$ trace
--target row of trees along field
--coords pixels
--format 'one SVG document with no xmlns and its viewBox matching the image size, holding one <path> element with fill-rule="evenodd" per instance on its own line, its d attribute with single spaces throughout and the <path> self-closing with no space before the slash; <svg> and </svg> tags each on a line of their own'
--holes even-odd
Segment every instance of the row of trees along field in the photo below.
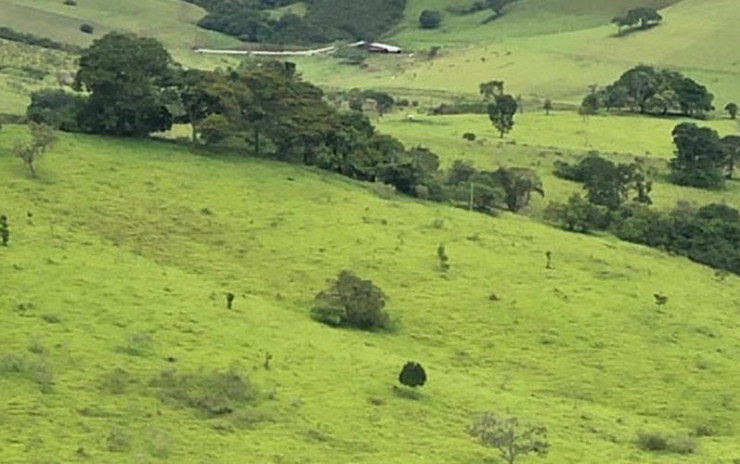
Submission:
<svg viewBox="0 0 740 464">
<path fill-rule="evenodd" d="M 27 113 L 29 120 L 64 130 L 123 136 L 142 136 L 169 129 L 177 122 L 191 125 L 193 145 L 230 147 L 245 153 L 315 166 L 363 181 L 380 181 L 405 194 L 435 201 L 442 201 L 483 212 L 501 208 L 517 211 L 526 206 L 532 193 L 544 194 L 541 181 L 532 170 L 520 168 L 502 168 L 495 171 L 478 171 L 468 163 L 456 162 L 449 171 L 441 171 L 438 155 L 423 147 L 407 148 L 395 138 L 377 133 L 365 115 L 355 110 L 343 112 L 328 104 L 319 88 L 302 80 L 294 64 L 271 61 L 246 64 L 239 69 L 207 71 L 182 69 L 156 40 L 111 32 L 83 51 L 74 86 L 78 94 L 56 89 L 33 93 Z M 350 92 L 351 102 L 373 97 L 383 109 L 393 104 L 393 98 L 381 92 Z"/>
<path fill-rule="evenodd" d="M 422 146 L 408 148 L 391 136 L 378 133 L 356 103 L 350 111 L 340 111 L 326 101 L 320 88 L 302 80 L 294 64 L 271 61 L 244 64 L 240 69 L 207 71 L 182 69 L 156 40 L 113 32 L 100 39 L 82 53 L 74 88 L 85 93 L 70 93 L 60 90 L 47 90 L 34 93 L 27 113 L 29 120 L 64 130 L 126 136 L 142 136 L 170 129 L 175 122 L 191 125 L 193 145 L 227 147 L 245 153 L 315 166 L 362 181 L 381 182 L 401 193 L 486 213 L 503 208 L 516 213 L 527 206 L 533 194 L 545 195 L 544 185 L 535 172 L 527 168 L 502 167 L 494 171 L 480 171 L 467 161 L 457 160 L 446 170 L 441 170 L 438 156 Z M 566 204 L 551 204 L 546 217 L 568 229 L 583 232 L 605 228 L 626 239 L 685 252 L 691 257 L 716 267 L 740 272 L 740 266 L 727 262 L 728 252 L 723 259 L 706 258 L 714 253 L 694 253 L 662 241 L 657 244 L 634 233 L 627 234 L 621 224 L 649 207 L 652 173 L 645 173 L 640 164 L 616 165 L 588 158 L 583 166 L 556 166 L 556 175 L 583 183 L 587 198 L 576 195 Z M 740 150 L 740 137 L 732 136 L 721 138 L 712 130 L 685 123 L 673 130 L 677 156 L 670 162 L 671 180 L 679 184 L 718 189 L 732 173 Z M 626 73 L 612 88 L 622 88 L 637 112 L 642 102 L 659 93 L 660 83 L 670 83 L 678 96 L 676 108 L 697 117 L 712 99 L 704 87 L 678 74 L 641 67 Z M 490 120 L 502 136 L 513 129 L 518 99 L 504 92 L 504 82 L 492 80 L 479 86 Z M 352 102 L 358 103 L 369 97 L 388 110 L 394 99 L 381 92 L 350 92 Z M 726 235 L 725 243 L 740 245 L 740 236 Z M 32 170 L 35 157 L 28 158 Z"/>
<path fill-rule="evenodd" d="M 200 27 L 221 32 L 238 38 L 243 41 L 278 44 L 304 44 L 323 43 L 338 39 L 367 40 L 378 37 L 389 30 L 402 19 L 407 0 L 314 0 L 310 2 L 302 2 L 298 0 L 183 0 L 203 7 L 208 13 L 197 23 Z M 276 18 L 270 10 L 279 7 L 284 7 L 298 3 L 306 6 L 307 12 L 303 16 L 288 11 Z"/>
</svg>

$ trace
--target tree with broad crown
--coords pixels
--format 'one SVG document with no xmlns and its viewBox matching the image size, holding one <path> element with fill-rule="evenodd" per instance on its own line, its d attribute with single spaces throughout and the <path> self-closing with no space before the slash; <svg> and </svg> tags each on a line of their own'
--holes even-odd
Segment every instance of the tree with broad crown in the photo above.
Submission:
<svg viewBox="0 0 740 464">
<path fill-rule="evenodd" d="M 543 198 L 545 194 L 543 185 L 541 180 L 533 170 L 526 168 L 505 168 L 503 167 L 494 172 L 498 177 L 498 181 L 505 191 L 504 201 L 509 211 L 516 213 L 529 204 L 530 199 L 532 192 L 539 193 Z"/>
<path fill-rule="evenodd" d="M 386 298 L 381 289 L 376 286 L 369 280 L 364 280 L 358 277 L 351 272 L 346 270 L 340 272 L 330 288 L 317 294 L 312 314 L 315 319 L 326 324 L 340 327 L 345 326 L 368 330 L 388 328 L 390 324 L 387 313 L 383 311 Z"/>
<path fill-rule="evenodd" d="M 427 380 L 427 376 L 423 367 L 418 362 L 408 361 L 403 367 L 399 375 L 399 382 L 404 385 L 414 388 L 425 384 Z"/>
<path fill-rule="evenodd" d="M 166 107 L 176 102 L 177 95 L 173 91 L 174 61 L 159 41 L 149 38 L 141 38 L 129 33 L 112 32 L 99 39 L 95 40 L 90 47 L 83 51 L 79 61 L 79 68 L 73 88 L 90 92 L 89 99 L 81 114 L 81 125 L 86 129 L 96 133 L 105 133 L 122 136 L 144 136 L 154 132 L 170 129 L 174 118 Z"/>
<path fill-rule="evenodd" d="M 519 421 L 516 417 L 502 417 L 490 412 L 483 412 L 468 428 L 468 434 L 478 439 L 483 446 L 491 447 L 497 449 L 501 458 L 508 464 L 514 464 L 518 457 L 529 454 L 546 455 L 549 450 L 549 444 L 547 440 L 547 429 L 543 426 L 536 426 L 520 430 Z"/>
<path fill-rule="evenodd" d="M 731 118 L 732 119 L 736 119 L 738 112 L 738 106 L 735 102 L 730 102 L 724 107 L 725 111 L 727 111 Z"/>
<path fill-rule="evenodd" d="M 506 133 L 510 132 L 514 125 L 514 116 L 517 111 L 517 104 L 515 99 L 513 96 L 506 94 L 494 96 L 494 101 L 488 105 L 487 111 L 490 119 L 500 134 L 500 138 L 503 138 Z"/>
<path fill-rule="evenodd" d="M 723 173 L 726 162 L 726 155 L 717 132 L 711 128 L 700 127 L 692 123 L 681 123 L 675 127 L 672 133 L 676 150 L 676 156 L 670 161 L 669 165 L 672 171 L 672 177 L 674 182 L 680 185 L 686 185 L 701 188 L 715 188 L 724 185 L 725 177 Z"/>
</svg>

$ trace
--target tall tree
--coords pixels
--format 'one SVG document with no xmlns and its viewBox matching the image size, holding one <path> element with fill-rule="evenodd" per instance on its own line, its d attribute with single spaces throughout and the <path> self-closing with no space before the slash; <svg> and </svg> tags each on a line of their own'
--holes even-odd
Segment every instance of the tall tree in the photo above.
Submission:
<svg viewBox="0 0 740 464">
<path fill-rule="evenodd" d="M 725 178 L 723 174 L 726 163 L 726 153 L 722 146 L 719 136 L 716 131 L 705 127 L 701 128 L 692 123 L 681 123 L 675 127 L 672 133 L 676 150 L 675 156 L 670 162 L 673 181 L 678 184 L 702 188 L 715 188 L 723 185 Z"/>
<path fill-rule="evenodd" d="M 56 135 L 51 126 L 42 123 L 30 122 L 28 126 L 31 133 L 31 139 L 30 143 L 23 145 L 15 145 L 14 152 L 17 157 L 21 159 L 28 168 L 33 178 L 37 177 L 37 173 L 35 168 L 35 164 L 39 157 L 49 149 L 56 141 Z"/>
<path fill-rule="evenodd" d="M 505 193 L 504 201 L 510 212 L 518 212 L 529 204 L 532 192 L 537 193 L 543 197 L 545 194 L 542 182 L 535 172 L 530 169 L 524 168 L 502 168 L 496 171 L 499 182 L 503 188 Z"/>
<path fill-rule="evenodd" d="M 490 412 L 485 412 L 468 427 L 468 434 L 478 439 L 483 446 L 490 447 L 497 449 L 501 458 L 508 464 L 514 464 L 519 457 L 529 454 L 546 455 L 549 449 L 547 438 L 547 429 L 543 426 L 538 426 L 526 428 L 521 427 L 516 417 L 502 417 Z"/>
<path fill-rule="evenodd" d="M 510 132 L 514 125 L 514 116 L 517 111 L 517 104 L 515 98 L 508 94 L 498 94 L 494 96 L 494 101 L 488 105 L 487 110 L 489 118 L 499 132 L 502 139 L 506 133 Z"/>
<path fill-rule="evenodd" d="M 75 89 L 89 91 L 90 95 L 81 116 L 82 125 L 89 131 L 124 136 L 141 136 L 157 131 L 168 130 L 172 125 L 173 117 L 166 107 L 173 102 L 172 96 L 174 63 L 170 55 L 157 40 L 149 38 L 141 38 L 129 33 L 112 32 L 99 39 L 95 40 L 91 46 L 82 52 L 74 85 Z"/>
</svg>

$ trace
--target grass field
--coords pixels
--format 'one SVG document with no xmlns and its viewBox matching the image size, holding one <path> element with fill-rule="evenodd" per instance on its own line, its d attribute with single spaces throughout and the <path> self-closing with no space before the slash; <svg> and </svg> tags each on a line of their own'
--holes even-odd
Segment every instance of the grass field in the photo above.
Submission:
<svg viewBox="0 0 740 464">
<path fill-rule="evenodd" d="M 25 135 L 14 125 L 0 131 L 0 197 L 11 224 L 11 246 L 0 250 L 0 271 L 4 289 L 0 296 L 0 388 L 6 399 L 0 407 L 0 449 L 5 463 L 70 462 L 86 458 L 98 462 L 408 463 L 413 462 L 472 463 L 492 455 L 466 436 L 463 428 L 477 411 L 489 409 L 546 424 L 551 432 L 551 463 L 721 463 L 740 457 L 737 392 L 728 388 L 738 375 L 740 286 L 736 276 L 718 280 L 710 269 L 659 252 L 610 239 L 564 233 L 519 216 L 489 217 L 397 197 L 380 198 L 374 187 L 298 167 L 239 157 L 195 155 L 173 144 L 62 135 L 59 143 L 39 164 L 40 179 L 32 181 L 8 148 Z M 264 402 L 240 412 L 239 419 L 205 418 L 192 410 L 161 402 L 149 381 L 167 369 L 196 373 L 227 367 L 238 362 L 261 391 Z M 307 317 L 311 299 L 339 269 L 350 269 L 378 283 L 390 297 L 388 309 L 399 328 L 391 334 L 370 334 L 326 328 Z M 647 454 L 634 447 L 634 436 L 640 429 L 685 433 L 704 425 L 714 430 L 694 455 Z M 400 366 L 410 358 L 426 366 L 430 381 L 413 400 L 392 389 Z M 446 276 L 437 271 L 435 249 L 444 241 L 452 268 Z M 113 394 L 107 381 L 118 367 L 128 374 Z M 222 298 L 227 290 L 238 294 L 234 311 L 227 311 Z M 669 295 L 667 306 L 654 306 L 652 293 Z M 555 270 L 545 270 L 544 252 L 553 251 Z M 262 368 L 264 352 L 274 354 L 271 370 Z"/>
<path fill-rule="evenodd" d="M 592 6 L 568 9 L 564 1 L 539 2 L 523 0 L 513 5 L 510 13 L 485 26 L 472 26 L 482 18 L 464 18 L 439 31 L 422 31 L 413 26 L 414 12 L 407 19 L 410 23 L 394 37 L 389 37 L 414 52 L 413 56 L 372 57 L 366 69 L 335 64 L 328 58 L 298 60 L 308 78 L 332 87 L 378 87 L 402 93 L 408 91 L 475 96 L 480 82 L 503 78 L 509 91 L 526 97 L 547 98 L 568 102 L 580 102 L 590 84 L 607 85 L 632 66 L 642 63 L 674 68 L 707 85 L 717 95 L 716 106 L 721 109 L 729 101 L 740 101 L 740 64 L 735 57 L 736 24 L 740 21 L 740 12 L 734 0 L 684 0 L 661 11 L 665 19 L 659 27 L 621 37 L 614 37 L 615 29 L 609 22 L 615 10 L 614 2 L 588 2 Z M 439 56 L 433 60 L 426 59 L 426 51 L 432 45 L 443 46 Z M 411 3 L 413 12 L 425 3 Z"/>
</svg>

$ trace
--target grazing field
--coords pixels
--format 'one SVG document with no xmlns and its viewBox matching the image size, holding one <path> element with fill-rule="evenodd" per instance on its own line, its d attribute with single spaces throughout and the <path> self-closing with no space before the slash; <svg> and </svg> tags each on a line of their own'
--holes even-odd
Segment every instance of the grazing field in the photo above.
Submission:
<svg viewBox="0 0 740 464">
<path fill-rule="evenodd" d="M 640 31 L 621 37 L 615 37 L 616 29 L 609 24 L 614 6 L 582 16 L 564 9 L 540 10 L 534 7 L 540 2 L 522 0 L 511 6 L 511 12 L 484 26 L 474 27 L 453 21 L 449 30 L 421 31 L 410 26 L 398 34 L 397 42 L 415 53 L 413 55 L 372 57 L 364 69 L 334 64 L 327 58 L 299 60 L 307 77 L 332 87 L 378 87 L 401 93 L 407 91 L 476 96 L 479 83 L 495 79 L 504 79 L 508 91 L 528 97 L 545 98 L 574 103 L 579 102 L 591 84 L 607 85 L 632 66 L 642 63 L 678 69 L 707 86 L 717 95 L 716 106 L 721 109 L 728 101 L 740 101 L 740 65 L 735 56 L 735 44 L 740 13 L 734 0 L 684 0 L 661 11 L 665 19 L 662 24 L 648 31 Z M 585 21 L 584 29 L 557 26 L 568 20 Z M 427 51 L 432 44 L 442 47 L 438 57 L 431 60 L 427 58 Z M 604 5 L 608 2 L 589 2 L 595 5 Z M 480 17 L 459 20 L 478 21 Z"/>
<path fill-rule="evenodd" d="M 550 463 L 689 463 L 730 462 L 740 456 L 737 391 L 727 387 L 738 377 L 740 283 L 736 277 L 717 278 L 712 270 L 657 251 L 603 238 L 566 233 L 508 213 L 495 218 L 393 196 L 384 189 L 293 166 L 235 156 L 196 154 L 170 143 L 61 135 L 60 141 L 39 163 L 40 178 L 33 181 L 8 149 L 25 135 L 19 126 L 5 126 L 0 134 L 0 196 L 11 227 L 11 246 L 0 249 L 0 325 L 0 388 L 6 399 L 0 407 L 0 448 L 5 463 L 66 461 L 127 462 L 419 463 L 423 462 L 472 463 L 496 455 L 465 435 L 465 427 L 476 412 L 488 409 L 546 425 L 550 431 Z M 380 285 L 390 298 L 387 308 L 396 324 L 395 332 L 377 334 L 327 328 L 309 319 L 310 299 L 341 269 L 350 269 Z M 212 417 L 177 402 L 159 382 L 171 371 L 200 375 L 235 364 L 259 388 L 259 402 L 242 406 L 232 415 Z M 694 455 L 647 454 L 633 443 L 639 430 L 682 434 L 709 430 Z M 429 383 L 413 398 L 393 388 L 400 366 L 409 359 L 420 361 L 428 371 Z M 446 274 L 439 272 L 435 249 L 444 242 L 452 265 Z M 237 294 L 234 310 L 225 309 L 225 292 Z M 653 293 L 668 295 L 667 305 L 655 306 Z M 545 251 L 553 251 L 553 270 L 545 270 Z M 269 370 L 264 367 L 265 352 L 273 355 Z"/>
</svg>

